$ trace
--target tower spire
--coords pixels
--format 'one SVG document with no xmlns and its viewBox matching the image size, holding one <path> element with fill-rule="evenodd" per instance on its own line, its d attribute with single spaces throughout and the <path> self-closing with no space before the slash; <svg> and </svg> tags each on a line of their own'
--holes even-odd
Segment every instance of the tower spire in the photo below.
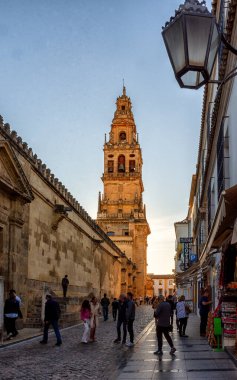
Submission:
<svg viewBox="0 0 237 380">
<path fill-rule="evenodd" d="M 123 79 L 123 95 L 126 96 L 126 88 L 124 84 L 124 77 Z"/>
</svg>

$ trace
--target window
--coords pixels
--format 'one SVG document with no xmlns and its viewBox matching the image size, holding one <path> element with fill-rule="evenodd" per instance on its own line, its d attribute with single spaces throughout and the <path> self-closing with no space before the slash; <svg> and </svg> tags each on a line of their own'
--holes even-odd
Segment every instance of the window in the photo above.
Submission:
<svg viewBox="0 0 237 380">
<path fill-rule="evenodd" d="M 129 230 L 122 230 L 122 235 L 125 236 L 129 236 Z"/>
<path fill-rule="evenodd" d="M 124 155 L 120 155 L 118 158 L 118 172 L 125 172 L 125 157 Z"/>
<path fill-rule="evenodd" d="M 124 110 L 125 110 L 125 105 L 122 105 L 121 109 Z"/>
<path fill-rule="evenodd" d="M 169 285 L 173 286 L 173 280 L 169 280 Z"/>
<path fill-rule="evenodd" d="M 159 285 L 163 285 L 163 280 L 159 280 Z"/>
<path fill-rule="evenodd" d="M 135 170 L 135 160 L 129 160 L 129 172 L 134 172 Z"/>
<path fill-rule="evenodd" d="M 114 171 L 114 161 L 113 160 L 109 160 L 108 163 L 108 171 L 109 173 L 113 173 Z"/>
<path fill-rule="evenodd" d="M 123 130 L 123 132 L 120 132 L 119 136 L 119 140 L 121 141 L 125 141 L 126 139 L 126 134 Z"/>
</svg>

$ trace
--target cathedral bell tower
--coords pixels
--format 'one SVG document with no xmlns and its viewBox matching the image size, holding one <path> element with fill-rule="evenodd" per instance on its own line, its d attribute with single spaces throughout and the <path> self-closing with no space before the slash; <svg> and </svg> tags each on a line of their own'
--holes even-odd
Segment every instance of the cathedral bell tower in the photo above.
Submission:
<svg viewBox="0 0 237 380">
<path fill-rule="evenodd" d="M 104 151 L 104 172 L 102 178 L 104 186 L 104 195 L 99 194 L 97 219 L 97 223 L 114 242 L 125 254 L 126 256 L 134 265 L 135 270 L 123 277 L 122 291 L 132 291 L 138 297 L 146 295 L 147 243 L 147 237 L 150 231 L 146 216 L 145 206 L 143 204 L 142 194 L 144 190 L 142 179 L 142 155 L 135 123 L 132 111 L 132 104 L 130 99 L 126 94 L 126 89 L 123 85 L 123 92 L 122 96 L 118 97 L 116 103 L 116 109 L 112 123 L 108 142 L 105 136 Z M 125 273 L 128 269 L 124 266 L 122 270 Z"/>
</svg>

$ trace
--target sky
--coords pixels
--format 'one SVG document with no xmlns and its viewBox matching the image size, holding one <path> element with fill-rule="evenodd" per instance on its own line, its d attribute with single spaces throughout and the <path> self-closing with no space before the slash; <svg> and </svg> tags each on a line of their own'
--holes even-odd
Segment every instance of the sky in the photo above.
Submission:
<svg viewBox="0 0 237 380">
<path fill-rule="evenodd" d="M 143 181 L 145 190 L 143 198 L 151 231 L 148 241 L 148 273 L 170 274 L 174 266 L 175 245 L 174 222 L 183 220 L 187 215 L 191 178 L 195 171 L 198 149 L 203 91 L 180 89 L 175 79 L 161 36 L 162 27 L 173 15 L 182 0 L 0 0 L 0 49 L 1 53 L 0 76 L 0 114 L 47 166 L 80 203 L 92 218 L 96 218 L 99 191 L 104 192 L 101 177 L 103 170 L 103 146 L 105 133 L 109 133 L 115 109 L 116 98 L 122 94 L 123 79 L 133 106 L 133 112 L 143 156 Z"/>
</svg>

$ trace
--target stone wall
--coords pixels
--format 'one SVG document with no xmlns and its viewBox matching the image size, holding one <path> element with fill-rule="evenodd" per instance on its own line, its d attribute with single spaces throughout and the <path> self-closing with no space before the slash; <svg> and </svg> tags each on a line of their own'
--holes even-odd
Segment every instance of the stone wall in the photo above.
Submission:
<svg viewBox="0 0 237 380">
<path fill-rule="evenodd" d="M 34 310 L 34 304 L 38 307 L 45 290 L 53 292 L 57 296 L 62 296 L 61 279 L 68 273 L 70 284 L 68 292 L 69 297 L 77 297 L 79 302 L 85 297 L 92 293 L 99 297 L 105 292 L 112 297 L 118 297 L 121 291 L 121 259 L 123 255 L 119 249 L 91 218 L 65 187 L 37 157 L 22 139 L 6 124 L 0 119 L 0 276 L 4 276 L 5 288 L 5 297 L 10 288 L 16 288 L 17 293 L 22 299 L 22 310 L 25 319 L 28 314 L 40 312 Z"/>
</svg>

